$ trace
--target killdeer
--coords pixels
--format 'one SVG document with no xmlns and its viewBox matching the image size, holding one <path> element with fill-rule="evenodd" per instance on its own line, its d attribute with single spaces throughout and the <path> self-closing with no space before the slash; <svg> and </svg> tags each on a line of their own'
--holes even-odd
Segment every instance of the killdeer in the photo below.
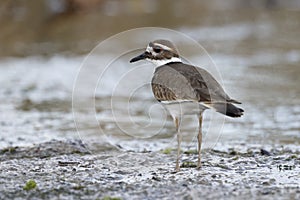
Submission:
<svg viewBox="0 0 300 200">
<path fill-rule="evenodd" d="M 202 132 L 202 114 L 207 109 L 213 109 L 220 113 L 230 117 L 239 117 L 243 115 L 244 110 L 232 104 L 241 104 L 240 102 L 229 97 L 221 86 L 211 74 L 202 68 L 183 63 L 175 46 L 169 40 L 156 40 L 149 43 L 144 53 L 135 57 L 130 60 L 131 63 L 141 60 L 147 60 L 155 64 L 156 68 L 151 83 L 153 93 L 156 99 L 164 105 L 169 112 L 173 119 L 176 127 L 178 148 L 177 147 L 176 171 L 180 170 L 179 160 L 180 158 L 181 144 L 182 136 L 180 130 L 180 125 L 183 115 L 192 114 L 197 114 L 199 121 L 199 128 L 197 137 L 198 141 L 198 157 L 197 168 L 201 168 L 201 154 Z"/>
</svg>

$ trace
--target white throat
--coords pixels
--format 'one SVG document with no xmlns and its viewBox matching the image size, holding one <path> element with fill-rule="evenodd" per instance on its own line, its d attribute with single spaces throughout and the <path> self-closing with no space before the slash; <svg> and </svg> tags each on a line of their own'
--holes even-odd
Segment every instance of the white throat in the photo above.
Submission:
<svg viewBox="0 0 300 200">
<path fill-rule="evenodd" d="M 177 57 L 173 57 L 170 59 L 157 60 L 153 59 L 145 59 L 153 63 L 157 67 L 173 62 L 181 62 L 183 61 L 179 58 Z"/>
</svg>

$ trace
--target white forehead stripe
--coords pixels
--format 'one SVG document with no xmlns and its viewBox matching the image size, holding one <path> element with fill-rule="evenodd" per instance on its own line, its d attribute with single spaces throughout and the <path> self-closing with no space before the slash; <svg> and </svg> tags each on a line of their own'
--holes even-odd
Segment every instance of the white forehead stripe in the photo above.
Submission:
<svg viewBox="0 0 300 200">
<path fill-rule="evenodd" d="M 172 49 L 167 46 L 157 43 L 154 43 L 155 46 L 158 46 L 165 50 L 174 51 Z M 151 47 L 148 45 L 146 49 L 147 52 L 152 52 L 153 51 L 153 47 Z"/>
<path fill-rule="evenodd" d="M 163 49 L 172 51 L 172 49 L 167 46 L 157 43 L 154 43 L 155 46 L 158 46 L 162 48 Z"/>
<path fill-rule="evenodd" d="M 146 49 L 146 51 L 150 53 L 151 52 L 153 48 L 148 45 Z"/>
</svg>

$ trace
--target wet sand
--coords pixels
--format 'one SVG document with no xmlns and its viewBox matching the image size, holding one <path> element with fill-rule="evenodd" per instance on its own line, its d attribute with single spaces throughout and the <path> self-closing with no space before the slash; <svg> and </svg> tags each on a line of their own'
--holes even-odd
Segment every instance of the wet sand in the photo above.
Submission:
<svg viewBox="0 0 300 200">
<path fill-rule="evenodd" d="M 176 151 L 135 152 L 122 150 L 107 146 L 106 150 L 91 155 L 80 141 L 60 141 L 54 140 L 49 142 L 29 147 L 22 147 L 1 149 L 1 161 L 0 172 L 2 192 L 0 194 L 0 199 L 106 199 L 112 198 L 127 199 L 240 199 L 300 199 L 299 173 L 300 155 L 299 149 L 290 147 L 268 147 L 264 149 L 257 147 L 250 147 L 242 144 L 231 147 L 226 147 L 222 150 L 214 149 L 202 151 L 202 168 L 198 170 L 194 168 L 197 158 L 195 151 L 185 151 L 182 156 L 182 168 L 180 172 L 173 174 Z M 36 188 L 29 190 L 22 189 L 28 180 L 34 180 L 37 184 Z"/>
</svg>

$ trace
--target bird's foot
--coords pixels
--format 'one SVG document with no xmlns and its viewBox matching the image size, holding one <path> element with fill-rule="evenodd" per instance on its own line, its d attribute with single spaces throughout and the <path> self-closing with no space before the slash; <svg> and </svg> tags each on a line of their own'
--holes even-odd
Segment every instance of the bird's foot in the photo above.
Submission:
<svg viewBox="0 0 300 200">
<path fill-rule="evenodd" d="M 176 173 L 180 171 L 180 166 L 178 161 L 176 164 L 176 165 L 174 173 Z"/>
<path fill-rule="evenodd" d="M 198 163 L 196 169 L 199 170 L 200 170 L 202 166 L 201 163 Z"/>
</svg>

